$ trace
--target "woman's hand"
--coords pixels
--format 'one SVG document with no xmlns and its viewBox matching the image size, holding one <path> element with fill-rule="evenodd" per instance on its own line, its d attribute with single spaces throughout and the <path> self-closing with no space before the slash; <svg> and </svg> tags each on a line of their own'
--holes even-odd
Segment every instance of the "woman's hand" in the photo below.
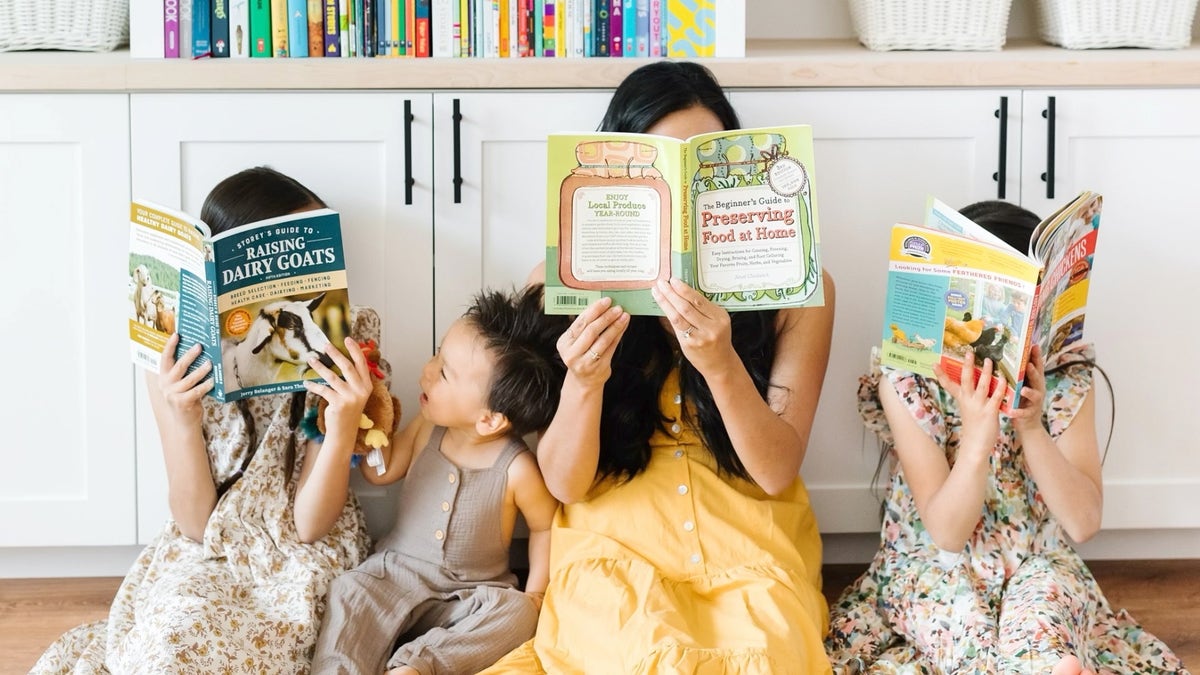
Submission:
<svg viewBox="0 0 1200 675">
<path fill-rule="evenodd" d="M 1010 417 L 1014 429 L 1021 438 L 1031 432 L 1040 432 L 1045 430 L 1042 424 L 1042 415 L 1046 389 L 1045 369 L 1044 359 L 1039 346 L 1034 345 L 1031 350 L 1030 358 L 1025 370 L 1025 378 L 1021 393 L 1021 402 L 1018 409 L 1011 412 Z"/>
<path fill-rule="evenodd" d="M 968 350 L 964 356 L 964 361 L 958 382 L 954 382 L 939 366 L 935 365 L 934 370 L 940 385 L 953 396 L 958 403 L 962 424 L 962 437 L 960 441 L 960 452 L 977 453 L 976 457 L 987 457 L 998 441 L 1000 407 L 1007 389 L 1001 385 L 989 396 L 988 391 L 992 378 L 994 364 L 990 358 L 985 360 L 976 380 L 976 371 L 973 351 Z"/>
<path fill-rule="evenodd" d="M 346 357 L 331 343 L 326 344 L 324 351 L 342 372 L 342 377 L 314 357 L 308 364 L 325 381 L 325 385 L 309 380 L 304 381 L 305 388 L 310 392 L 324 399 L 328 403 L 324 418 L 327 437 L 350 440 L 352 445 L 357 434 L 362 413 L 370 396 L 373 386 L 367 360 L 358 344 L 351 338 L 347 337 L 344 342 L 350 357 Z"/>
<path fill-rule="evenodd" d="M 572 377 L 577 383 L 586 387 L 603 386 L 611 374 L 612 359 L 620 339 L 629 325 L 630 315 L 618 306 L 612 306 L 612 299 L 605 297 L 589 305 L 572 323 L 566 332 L 558 339 L 557 348 L 568 370 L 568 377 Z"/>
<path fill-rule="evenodd" d="M 160 370 L 158 374 L 147 371 L 146 378 L 150 396 L 160 404 L 158 408 L 168 415 L 167 423 L 181 427 L 198 427 L 201 422 L 203 397 L 211 391 L 215 383 L 212 378 L 206 379 L 212 368 L 212 361 L 206 361 L 189 374 L 187 370 L 202 353 L 201 344 L 192 345 L 176 362 L 174 354 L 181 337 L 176 333 L 169 337 L 160 357 Z"/>
<path fill-rule="evenodd" d="M 708 300 L 700 293 L 677 278 L 673 278 L 668 282 L 660 279 L 652 289 L 653 297 L 662 309 L 677 337 L 683 354 L 694 367 L 707 378 L 729 364 L 739 361 L 732 346 L 730 317 L 727 311 Z"/>
</svg>

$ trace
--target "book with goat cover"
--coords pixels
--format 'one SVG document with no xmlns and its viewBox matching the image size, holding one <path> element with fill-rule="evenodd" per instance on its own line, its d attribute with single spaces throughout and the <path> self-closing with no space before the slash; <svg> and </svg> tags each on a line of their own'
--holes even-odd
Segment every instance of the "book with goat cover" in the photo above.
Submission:
<svg viewBox="0 0 1200 675">
<path fill-rule="evenodd" d="M 1002 408 L 1007 413 L 1018 407 L 1032 346 L 1037 344 L 1046 358 L 1082 345 L 1082 334 L 1102 204 L 1101 195 L 1085 191 L 1038 224 L 1032 233 L 1029 252 L 1019 251 L 941 202 L 930 198 L 924 225 L 898 224 L 892 227 L 886 302 L 880 357 L 881 364 L 932 377 L 935 363 L 956 381 L 969 352 L 979 367 L 989 358 L 995 366 L 990 391 L 999 386 L 1008 388 Z"/>
<path fill-rule="evenodd" d="M 657 281 L 677 277 L 729 311 L 815 306 L 823 304 L 823 295 L 811 128 L 804 125 L 710 132 L 684 140 L 659 135 L 615 133 L 555 134 L 548 136 L 547 241 L 545 285 L 547 314 L 574 314 L 601 297 L 609 297 L 632 314 L 662 315 L 649 290 Z"/>
<path fill-rule="evenodd" d="M 223 402 L 259 395 L 303 390 L 303 380 L 318 378 L 307 363 L 313 356 L 329 364 L 324 348 L 330 341 L 344 352 L 343 339 L 349 332 L 349 304 L 339 214 L 329 209 L 312 210 L 251 223 L 214 236 L 202 221 L 179 211 L 138 199 L 130 207 L 129 306 L 128 326 L 133 363 L 158 373 L 162 351 L 172 332 L 180 335 L 176 357 L 199 342 L 203 351 L 191 368 L 211 361 L 215 383 L 211 395 Z"/>
</svg>

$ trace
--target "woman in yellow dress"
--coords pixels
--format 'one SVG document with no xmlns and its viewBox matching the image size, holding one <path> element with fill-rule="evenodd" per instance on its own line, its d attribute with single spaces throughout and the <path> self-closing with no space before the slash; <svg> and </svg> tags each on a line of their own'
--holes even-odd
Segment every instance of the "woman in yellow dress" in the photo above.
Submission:
<svg viewBox="0 0 1200 675">
<path fill-rule="evenodd" d="M 824 307 L 728 313 L 676 278 L 652 289 L 666 317 L 631 316 L 605 298 L 586 308 L 557 343 L 568 370 L 557 414 L 538 443 L 538 461 L 551 491 L 562 503 L 551 533 L 551 576 L 535 637 L 485 673 L 825 673 L 831 670 L 821 644 L 829 617 L 820 588 L 821 541 L 800 472 L 828 359 L 833 319 L 833 284 L 826 274 Z M 680 138 L 739 126 L 735 112 L 711 73 L 694 63 L 661 61 L 637 69 L 617 88 L 602 125 L 603 130 L 657 133 Z"/>
</svg>

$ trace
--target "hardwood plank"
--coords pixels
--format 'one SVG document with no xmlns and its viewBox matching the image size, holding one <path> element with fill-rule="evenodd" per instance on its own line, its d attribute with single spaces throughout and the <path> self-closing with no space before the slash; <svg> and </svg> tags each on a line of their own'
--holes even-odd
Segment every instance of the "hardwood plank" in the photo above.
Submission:
<svg viewBox="0 0 1200 675">
<path fill-rule="evenodd" d="M 0 579 L 0 675 L 26 673 L 47 646 L 67 630 L 85 622 L 105 618 L 121 579 L 114 577 L 98 578 Z M 1150 561 L 1097 561 L 1088 563 L 1112 605 L 1125 608 L 1148 630 L 1162 639 L 1189 665 L 1200 664 L 1200 560 L 1154 560 Z M 830 602 L 867 567 L 862 564 L 824 566 L 824 592 Z"/>
</svg>

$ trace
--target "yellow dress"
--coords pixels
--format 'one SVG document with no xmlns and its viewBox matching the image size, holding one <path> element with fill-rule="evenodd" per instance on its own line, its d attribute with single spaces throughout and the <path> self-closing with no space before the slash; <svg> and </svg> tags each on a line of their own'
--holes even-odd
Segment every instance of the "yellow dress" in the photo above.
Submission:
<svg viewBox="0 0 1200 675">
<path fill-rule="evenodd" d="M 660 398 L 660 410 L 679 422 L 651 437 L 652 455 L 647 469 L 631 481 L 599 491 L 587 501 L 560 507 L 551 531 L 551 577 L 535 637 L 484 673 L 511 673 L 815 673 L 832 672 L 821 643 L 829 618 L 820 587 L 821 543 L 805 486 L 800 478 L 782 494 L 773 498 L 749 481 L 722 476 L 694 430 L 682 422 L 677 371 L 668 378 Z"/>
</svg>

